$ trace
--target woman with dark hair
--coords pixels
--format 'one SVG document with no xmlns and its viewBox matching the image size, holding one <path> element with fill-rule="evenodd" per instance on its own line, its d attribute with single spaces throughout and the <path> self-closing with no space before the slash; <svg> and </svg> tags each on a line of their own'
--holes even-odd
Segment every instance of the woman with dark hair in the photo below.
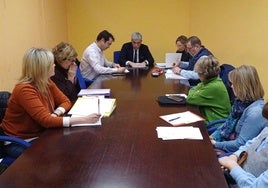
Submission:
<svg viewBox="0 0 268 188">
<path fill-rule="evenodd" d="M 190 57 L 190 55 L 187 51 L 186 45 L 187 41 L 188 40 L 186 36 L 182 35 L 180 36 L 176 39 L 176 43 L 177 49 L 176 53 L 182 53 L 181 61 L 188 62 Z"/>
</svg>

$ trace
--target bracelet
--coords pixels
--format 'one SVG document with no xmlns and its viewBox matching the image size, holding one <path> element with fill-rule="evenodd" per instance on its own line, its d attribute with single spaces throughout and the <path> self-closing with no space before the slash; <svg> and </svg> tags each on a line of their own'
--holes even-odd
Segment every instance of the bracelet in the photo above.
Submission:
<svg viewBox="0 0 268 188">
<path fill-rule="evenodd" d="M 54 112 L 53 112 L 51 113 L 55 115 L 58 117 L 60 116 L 56 113 Z"/>
</svg>

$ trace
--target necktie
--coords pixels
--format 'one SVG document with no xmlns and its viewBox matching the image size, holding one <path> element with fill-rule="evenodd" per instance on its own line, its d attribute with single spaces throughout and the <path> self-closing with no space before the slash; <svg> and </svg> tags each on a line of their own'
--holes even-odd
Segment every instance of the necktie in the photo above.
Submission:
<svg viewBox="0 0 268 188">
<path fill-rule="evenodd" d="M 134 50 L 134 53 L 133 62 L 135 62 L 136 64 L 137 60 L 137 50 Z"/>
</svg>

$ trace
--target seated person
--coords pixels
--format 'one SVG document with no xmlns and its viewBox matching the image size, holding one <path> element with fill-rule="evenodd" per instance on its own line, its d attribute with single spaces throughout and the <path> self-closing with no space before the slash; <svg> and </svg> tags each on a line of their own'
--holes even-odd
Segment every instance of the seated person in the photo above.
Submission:
<svg viewBox="0 0 268 188">
<path fill-rule="evenodd" d="M 209 56 L 199 59 L 197 62 L 194 69 L 198 74 L 200 78 L 201 82 L 196 86 L 190 89 L 188 95 L 187 99 L 187 103 L 199 106 L 200 111 L 202 115 L 205 119 L 205 123 L 207 123 L 218 119 L 227 118 L 231 110 L 231 106 L 229 96 L 226 88 L 222 80 L 218 76 L 220 69 L 219 63 L 217 59 L 213 56 Z"/>
<path fill-rule="evenodd" d="M 131 42 L 130 42 L 123 44 L 118 61 L 120 64 L 120 65 L 125 67 L 126 66 L 136 67 L 138 66 L 143 67 L 148 66 L 152 67 L 154 62 L 154 58 L 153 58 L 149 49 L 147 45 L 143 44 L 142 43 L 142 35 L 138 32 L 134 32 L 131 37 Z"/>
<path fill-rule="evenodd" d="M 212 143 L 218 155 L 221 155 L 225 153 L 235 152 L 240 146 L 244 145 L 249 140 L 257 136 L 262 130 L 266 126 L 266 122 L 265 118 L 261 115 L 264 104 L 264 91 L 258 75 L 257 71 L 254 66 L 243 65 L 229 72 L 229 79 L 233 90 L 236 97 L 230 114 L 225 122 L 217 128 L 217 130 L 210 135 Z"/>
<path fill-rule="evenodd" d="M 30 48 L 25 54 L 23 58 L 22 73 L 20 79 L 13 90 L 8 102 L 8 106 L 2 122 L 0 126 L 2 135 L 8 135 L 24 139 L 29 142 L 40 136 L 40 134 L 44 132 L 46 128 L 65 127 L 69 127 L 74 124 L 87 123 L 94 123 L 98 121 L 100 117 L 100 114 L 92 114 L 82 117 L 62 117 L 71 107 L 71 102 L 58 88 L 54 82 L 49 78 L 54 75 L 54 57 L 53 53 L 45 49 L 39 48 Z M 6 153 L 14 158 L 18 157 L 23 152 L 25 148 L 15 143 L 12 143 L 5 145 L 4 149 Z"/>
<path fill-rule="evenodd" d="M 206 57 L 210 55 L 212 55 L 212 53 L 201 44 L 201 40 L 198 37 L 194 36 L 190 36 L 192 37 L 188 38 L 186 45 L 187 46 L 187 50 L 191 56 L 189 60 L 189 62 L 183 62 L 175 63 L 174 67 L 172 69 L 175 74 L 179 74 L 184 77 L 190 80 L 193 80 L 193 85 L 195 85 L 199 82 L 199 78 L 198 74 L 194 71 L 194 67 L 197 61 L 202 57 Z"/>
<path fill-rule="evenodd" d="M 101 74 L 121 73 L 125 73 L 125 68 L 120 66 L 119 64 L 116 64 L 107 60 L 104 55 L 104 50 L 108 49 L 114 40 L 114 39 L 113 35 L 106 30 L 104 30 L 98 34 L 96 41 L 91 44 L 87 47 L 83 53 L 81 63 L 79 67 L 80 67 L 81 73 L 83 77 L 92 80 L 96 77 Z"/>
<path fill-rule="evenodd" d="M 187 37 L 183 35 L 179 36 L 176 40 L 176 43 L 177 49 L 176 53 L 182 53 L 181 61 L 185 62 L 189 62 L 190 56 L 190 55 L 187 51 L 186 42 L 187 44 Z"/>
<path fill-rule="evenodd" d="M 227 179 L 229 184 L 235 184 L 239 187 L 268 187 L 268 157 L 267 159 L 268 153 L 268 129 L 267 125 L 258 136 L 251 140 L 247 141 L 245 145 L 240 147 L 236 152 L 229 156 L 225 157 L 219 158 L 219 161 L 222 166 L 230 171 L 230 177 Z M 238 158 L 242 152 L 247 151 L 247 158 L 244 163 L 240 167 L 238 164 Z M 266 103 L 263 109 L 262 114 L 268 120 L 268 103 Z M 259 124 L 256 121 L 255 124 Z"/>
<path fill-rule="evenodd" d="M 77 66 L 75 62 L 76 62 L 77 54 L 76 50 L 69 44 L 64 42 L 60 42 L 56 47 L 54 47 L 52 51 L 54 55 L 55 70 L 55 74 L 50 78 L 67 97 L 68 97 L 72 104 L 74 104 L 77 99 L 77 95 L 80 90 L 80 87 L 78 81 L 76 77 Z"/>
</svg>

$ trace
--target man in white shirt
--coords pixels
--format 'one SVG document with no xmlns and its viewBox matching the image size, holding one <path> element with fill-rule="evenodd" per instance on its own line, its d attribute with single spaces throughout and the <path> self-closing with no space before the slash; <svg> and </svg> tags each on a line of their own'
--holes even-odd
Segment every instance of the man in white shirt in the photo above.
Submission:
<svg viewBox="0 0 268 188">
<path fill-rule="evenodd" d="M 113 35 L 106 30 L 104 30 L 98 34 L 96 41 L 91 44 L 87 47 L 83 53 L 81 62 L 80 67 L 81 72 L 83 77 L 92 80 L 100 74 L 122 73 L 124 73 L 125 69 L 126 68 L 122 67 L 118 64 L 116 64 L 107 60 L 104 55 L 103 51 L 109 48 L 112 43 L 114 39 Z"/>
</svg>

